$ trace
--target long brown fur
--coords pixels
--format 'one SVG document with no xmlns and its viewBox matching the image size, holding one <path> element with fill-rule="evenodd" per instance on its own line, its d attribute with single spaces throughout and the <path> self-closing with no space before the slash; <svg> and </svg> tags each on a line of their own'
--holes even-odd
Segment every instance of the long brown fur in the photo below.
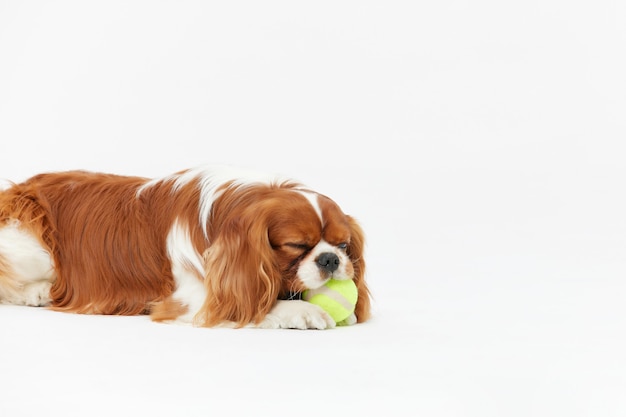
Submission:
<svg viewBox="0 0 626 417">
<path fill-rule="evenodd" d="M 22 227 L 38 237 L 42 246 L 52 255 L 56 276 L 50 292 L 52 309 L 87 314 L 151 314 L 155 321 L 171 320 L 186 312 L 186 307 L 171 298 L 176 286 L 166 251 L 166 240 L 168 232 L 175 220 L 187 224 L 196 250 L 202 257 L 205 275 L 201 277 L 207 290 L 207 297 L 195 320 L 200 326 L 215 326 L 224 321 L 235 322 L 238 326 L 261 322 L 283 292 L 304 290 L 295 278 L 295 269 L 290 249 L 276 249 L 294 233 L 315 239 L 322 235 L 328 241 L 338 243 L 350 235 L 348 251 L 359 293 L 356 315 L 360 323 L 370 316 L 370 294 L 364 279 L 365 272 L 363 231 L 354 219 L 344 215 L 330 199 L 320 197 L 323 215 L 346 220 L 322 230 L 313 210 L 301 211 L 306 199 L 290 192 L 296 185 L 289 183 L 250 187 L 243 189 L 225 187 L 212 209 L 209 224 L 199 225 L 199 183 L 193 180 L 175 190 L 172 180 L 159 182 L 138 192 L 148 179 L 72 171 L 71 172 L 39 175 L 0 193 L 0 226 L 17 219 Z M 0 273 L 9 263 L 0 257 Z"/>
</svg>

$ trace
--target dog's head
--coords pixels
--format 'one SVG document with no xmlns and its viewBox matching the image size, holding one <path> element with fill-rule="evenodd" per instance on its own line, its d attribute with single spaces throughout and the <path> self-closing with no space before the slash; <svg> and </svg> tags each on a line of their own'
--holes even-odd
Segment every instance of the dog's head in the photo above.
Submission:
<svg viewBox="0 0 626 417">
<path fill-rule="evenodd" d="M 227 188 L 214 202 L 208 229 L 211 245 L 204 255 L 208 298 L 204 310 L 207 324 L 228 320 L 243 323 L 262 320 L 278 298 L 286 298 L 295 293 L 322 286 L 331 278 L 340 280 L 351 279 L 355 281 L 359 294 L 355 313 L 358 321 L 365 321 L 369 316 L 370 305 L 369 292 L 364 279 L 365 263 L 363 258 L 364 242 L 363 231 L 355 219 L 345 214 L 334 201 L 327 197 L 290 183 L 268 185 L 254 185 Z M 212 317 L 210 311 L 227 312 L 226 316 Z"/>
</svg>

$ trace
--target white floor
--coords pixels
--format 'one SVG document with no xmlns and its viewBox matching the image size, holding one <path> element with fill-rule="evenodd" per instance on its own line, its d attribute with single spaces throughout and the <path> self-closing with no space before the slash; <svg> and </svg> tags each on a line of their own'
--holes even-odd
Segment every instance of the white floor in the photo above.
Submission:
<svg viewBox="0 0 626 417">
<path fill-rule="evenodd" d="M 328 415 L 390 413 L 394 415 L 465 416 L 622 416 L 626 410 L 623 394 L 626 371 L 623 297 L 626 285 L 599 279 L 593 283 L 575 282 L 559 284 L 544 276 L 518 283 L 447 280 L 404 288 L 386 288 L 377 295 L 374 318 L 370 323 L 326 331 L 287 331 L 202 329 L 156 324 L 143 317 L 111 317 L 70 315 L 35 308 L 0 306 L 2 395 L 0 410 L 5 416 L 28 416 L 42 413 L 55 416 L 170 415 L 198 416 L 216 413 L 227 415 L 319 415 L 321 409 L 329 408 Z"/>
</svg>

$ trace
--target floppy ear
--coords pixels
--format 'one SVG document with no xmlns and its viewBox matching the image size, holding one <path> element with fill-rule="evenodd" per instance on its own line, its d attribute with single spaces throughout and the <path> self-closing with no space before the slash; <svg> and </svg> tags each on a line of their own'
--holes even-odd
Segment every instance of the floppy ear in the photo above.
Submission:
<svg viewBox="0 0 626 417">
<path fill-rule="evenodd" d="M 251 322 L 259 323 L 276 303 L 280 289 L 281 276 L 273 255 L 269 240 L 266 222 L 261 219 L 246 219 L 242 216 L 226 224 L 203 255 L 205 271 L 204 283 L 207 291 L 207 297 L 196 317 L 200 324 L 206 326 L 214 326 L 226 321 L 235 322 L 238 328 Z"/>
<path fill-rule="evenodd" d="M 351 232 L 351 238 L 347 253 L 354 267 L 354 281 L 358 290 L 358 298 L 355 310 L 355 314 L 357 318 L 357 322 L 364 322 L 370 317 L 371 311 L 370 292 L 365 281 L 365 270 L 364 249 L 365 243 L 364 232 L 356 220 L 348 215 L 348 221 Z"/>
</svg>

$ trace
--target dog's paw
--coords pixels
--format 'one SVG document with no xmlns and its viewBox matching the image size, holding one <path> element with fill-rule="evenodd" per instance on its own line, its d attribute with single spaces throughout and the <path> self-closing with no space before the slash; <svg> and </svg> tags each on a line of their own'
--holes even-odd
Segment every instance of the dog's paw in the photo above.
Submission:
<svg viewBox="0 0 626 417">
<path fill-rule="evenodd" d="M 27 285 L 23 287 L 21 295 L 21 299 L 22 303 L 15 303 L 18 304 L 23 304 L 29 306 L 33 306 L 40 307 L 49 306 L 51 302 L 51 299 L 49 294 L 51 289 L 52 283 L 48 281 L 36 281 Z"/>
<path fill-rule="evenodd" d="M 353 325 L 357 323 L 357 319 L 354 313 L 352 313 L 352 314 L 342 321 L 339 322 L 338 321 L 337 326 L 349 326 Z"/>
<path fill-rule="evenodd" d="M 301 300 L 279 300 L 277 303 L 257 327 L 276 329 L 280 328 L 291 329 L 326 329 L 335 327 L 335 321 L 320 307 Z"/>
</svg>

